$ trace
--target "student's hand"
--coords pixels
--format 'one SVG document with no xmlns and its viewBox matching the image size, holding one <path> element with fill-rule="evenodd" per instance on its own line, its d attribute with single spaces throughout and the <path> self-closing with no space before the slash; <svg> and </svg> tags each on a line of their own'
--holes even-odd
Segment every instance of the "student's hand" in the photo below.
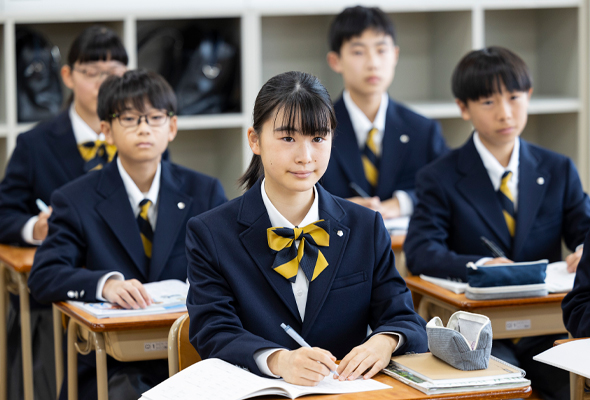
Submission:
<svg viewBox="0 0 590 400">
<path fill-rule="evenodd" d="M 381 214 L 383 219 L 387 219 L 396 218 L 400 216 L 400 206 L 399 201 L 397 197 L 392 198 L 381 202 L 381 209 L 379 210 Z"/>
<path fill-rule="evenodd" d="M 107 279 L 104 285 L 102 293 L 103 298 L 112 303 L 114 303 L 126 309 L 132 309 L 144 308 L 153 303 L 151 299 L 141 282 L 135 279 L 125 280 Z"/>
<path fill-rule="evenodd" d="M 363 379 L 369 379 L 388 365 L 392 354 L 398 343 L 398 337 L 394 335 L 380 334 L 372 337 L 363 344 L 352 349 L 339 364 L 337 372 L 341 376 L 337 378 L 341 381 L 348 380 L 354 380 L 364 373 Z"/>
<path fill-rule="evenodd" d="M 580 247 L 580 249 L 571 254 L 566 257 L 567 269 L 568 273 L 572 273 L 576 272 L 578 264 L 581 258 L 583 251 L 583 247 Z"/>
<path fill-rule="evenodd" d="M 375 196 L 370 198 L 356 197 L 349 198 L 346 200 L 348 200 L 355 203 L 370 209 L 374 211 L 378 211 L 382 208 L 382 204 L 379 198 L 380 197 Z"/>
<path fill-rule="evenodd" d="M 38 219 L 34 226 L 33 231 L 33 239 L 38 240 L 43 240 L 47 237 L 48 231 L 48 219 L 53 211 L 51 205 L 48 212 L 40 212 L 38 215 Z"/>
<path fill-rule="evenodd" d="M 489 260 L 482 265 L 500 264 L 509 263 L 514 263 L 513 261 L 503 257 L 500 257 Z"/>
<path fill-rule="evenodd" d="M 267 360 L 270 371 L 274 374 L 280 376 L 288 383 L 305 386 L 315 386 L 327 376 L 330 374 L 330 370 L 336 370 L 337 366 L 335 363 L 336 359 L 330 352 L 316 347 L 312 348 L 303 347 L 293 351 L 281 350 L 270 355 Z"/>
</svg>

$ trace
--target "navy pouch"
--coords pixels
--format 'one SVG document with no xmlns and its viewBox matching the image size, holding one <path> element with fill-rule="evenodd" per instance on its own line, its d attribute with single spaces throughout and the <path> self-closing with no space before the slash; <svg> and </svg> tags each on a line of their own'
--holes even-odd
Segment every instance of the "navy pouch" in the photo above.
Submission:
<svg viewBox="0 0 590 400">
<path fill-rule="evenodd" d="M 506 264 L 498 264 L 477 266 L 473 263 L 467 263 L 467 280 L 470 287 L 479 288 L 507 286 L 520 285 L 541 284 L 545 283 L 546 271 L 548 260 L 541 260 L 533 262 L 525 262 Z"/>
</svg>

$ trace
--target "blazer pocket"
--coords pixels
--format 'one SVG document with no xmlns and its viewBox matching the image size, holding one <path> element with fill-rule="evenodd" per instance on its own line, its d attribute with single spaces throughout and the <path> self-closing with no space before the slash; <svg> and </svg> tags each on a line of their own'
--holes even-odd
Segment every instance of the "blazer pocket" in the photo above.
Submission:
<svg viewBox="0 0 590 400">
<path fill-rule="evenodd" d="M 367 281 L 367 275 L 365 271 L 362 271 L 334 279 L 331 289 L 332 290 L 340 289 L 346 287 L 358 284 Z"/>
<path fill-rule="evenodd" d="M 562 221 L 562 217 L 560 213 L 556 213 L 555 215 L 550 218 L 538 218 L 537 216 L 537 221 L 541 221 L 533 225 L 531 229 L 532 230 L 545 229 L 554 225 L 561 225 Z"/>
</svg>

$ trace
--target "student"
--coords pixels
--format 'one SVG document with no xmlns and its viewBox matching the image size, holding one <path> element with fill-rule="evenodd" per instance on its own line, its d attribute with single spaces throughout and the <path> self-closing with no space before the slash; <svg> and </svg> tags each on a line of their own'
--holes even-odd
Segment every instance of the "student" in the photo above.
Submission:
<svg viewBox="0 0 590 400">
<path fill-rule="evenodd" d="M 251 164 L 241 180 L 248 190 L 244 195 L 214 210 L 191 219 L 187 229 L 187 250 L 190 288 L 187 303 L 190 319 L 190 340 L 203 358 L 216 357 L 244 367 L 256 374 L 284 378 L 287 382 L 312 386 L 336 369 L 341 379 L 372 376 L 387 365 L 392 354 L 427 351 L 425 323 L 414 311 L 410 293 L 396 270 L 390 240 L 380 214 L 331 195 L 317 183 L 327 168 L 336 121 L 328 94 L 317 78 L 303 72 L 287 72 L 270 79 L 261 89 L 255 102 L 253 127 L 248 129 L 248 142 L 254 154 Z M 281 323 L 289 325 L 314 348 L 301 348 L 281 327 Z M 343 359 L 338 367 L 333 362 L 337 359 Z M 367 336 L 367 325 L 373 332 Z"/>
<path fill-rule="evenodd" d="M 143 308 L 151 303 L 142 283 L 171 279 L 186 280 L 185 227 L 189 218 L 226 202 L 221 184 L 215 179 L 162 160 L 162 155 L 177 133 L 176 99 L 171 88 L 162 77 L 152 72 L 128 71 L 121 77 L 109 77 L 101 87 L 98 98 L 98 114 L 101 120 L 101 129 L 108 144 L 117 146 L 118 158 L 100 170 L 86 175 L 55 191 L 52 197 L 53 213 L 49 221 L 49 235 L 37 251 L 28 284 L 32 295 L 39 301 L 45 303 L 75 299 L 89 302 L 106 300 L 127 308 Z M 109 398 L 138 398 L 143 392 L 168 376 L 166 360 L 134 363 L 120 363 L 109 357 Z M 79 356 L 79 398 L 96 398 L 96 377 L 93 356 Z M 60 397 L 65 398 L 67 385 L 63 385 Z"/>
<path fill-rule="evenodd" d="M 417 176 L 417 195 L 419 202 L 411 221 L 404 246 L 409 270 L 415 275 L 424 274 L 437 277 L 466 279 L 466 263 L 471 262 L 478 264 L 502 263 L 547 259 L 552 262 L 561 260 L 562 238 L 572 251 L 582 243 L 590 227 L 590 201 L 584 192 L 575 167 L 570 159 L 527 142 L 519 137 L 526 125 L 528 105 L 533 89 L 529 71 L 523 60 L 509 50 L 498 47 L 490 47 L 467 54 L 456 67 L 452 79 L 452 89 L 463 118 L 473 123 L 474 133 L 464 145 L 424 168 Z M 515 344 L 507 340 L 494 341 L 492 353 L 525 369 L 535 388 L 546 398 L 569 398 L 568 373 L 532 361 L 532 356 L 551 346 L 556 336 L 522 338 Z M 496 243 L 508 258 L 492 258 L 481 240 L 483 236 Z M 575 270 L 582 248 L 567 258 L 571 269 Z"/>
<path fill-rule="evenodd" d="M 392 82 L 399 55 L 393 22 L 379 9 L 357 6 L 346 9 L 336 17 L 331 26 L 329 36 L 330 51 L 326 57 L 332 70 L 342 75 L 345 89 L 343 95 L 334 105 L 338 126 L 336 130 L 331 160 L 321 183 L 331 193 L 380 212 L 384 218 L 411 215 L 416 202 L 414 190 L 416 173 L 421 168 L 447 151 L 439 126 L 436 122 L 419 115 L 389 98 L 387 91 Z M 362 191 L 354 190 L 359 186 Z"/>
<path fill-rule="evenodd" d="M 52 212 L 40 211 L 36 203 L 37 198 L 49 205 L 51 193 L 56 189 L 87 172 L 80 148 L 88 154 L 94 150 L 83 146 L 87 142 L 94 143 L 104 137 L 100 134 L 100 122 L 96 112 L 96 105 L 98 89 L 104 78 L 109 74 L 122 75 L 126 69 L 128 57 L 120 38 L 110 29 L 103 26 L 92 26 L 83 31 L 73 42 L 68 55 L 67 64 L 62 67 L 61 73 L 64 84 L 73 91 L 73 99 L 70 107 L 51 120 L 41 123 L 31 130 L 18 136 L 17 143 L 6 169 L 6 174 L 0 185 L 0 243 L 22 245 L 39 245 L 47 234 L 47 220 Z M 31 301 L 31 318 L 34 388 L 36 400 L 53 399 L 55 395 L 55 375 L 53 359 L 53 337 L 51 308 Z M 7 327 L 8 333 L 8 399 L 23 399 L 21 343 L 18 297 L 13 294 Z M 96 166 L 101 158 L 89 162 Z M 115 153 L 110 147 L 110 157 Z"/>
<path fill-rule="evenodd" d="M 584 252 L 580 260 L 577 270 L 573 290 L 567 294 L 562 303 L 563 315 L 564 324 L 570 334 L 575 338 L 590 337 L 590 252 Z M 590 235 L 586 237 L 584 247 L 589 248 Z"/>
</svg>

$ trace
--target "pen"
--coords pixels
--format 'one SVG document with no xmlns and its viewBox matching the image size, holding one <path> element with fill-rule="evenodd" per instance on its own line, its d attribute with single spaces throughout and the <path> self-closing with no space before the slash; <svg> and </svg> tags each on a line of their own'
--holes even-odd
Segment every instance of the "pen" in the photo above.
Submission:
<svg viewBox="0 0 590 400">
<path fill-rule="evenodd" d="M 291 336 L 300 346 L 310 348 L 312 347 L 294 330 L 288 325 L 281 323 L 281 326 L 289 336 Z M 330 372 L 337 376 L 339 376 L 339 374 L 335 371 L 330 370 Z"/>
<path fill-rule="evenodd" d="M 37 198 L 36 200 L 36 204 L 39 210 L 42 212 L 48 213 L 49 212 L 49 208 L 48 207 L 41 199 Z"/>
<path fill-rule="evenodd" d="M 350 182 L 349 185 L 350 188 L 359 196 L 364 198 L 368 198 L 370 197 L 359 185 L 354 182 Z"/>
<path fill-rule="evenodd" d="M 483 243 L 491 252 L 494 257 L 501 257 L 505 258 L 506 257 L 502 250 L 498 247 L 495 243 L 483 236 L 479 237 Z"/>
</svg>

